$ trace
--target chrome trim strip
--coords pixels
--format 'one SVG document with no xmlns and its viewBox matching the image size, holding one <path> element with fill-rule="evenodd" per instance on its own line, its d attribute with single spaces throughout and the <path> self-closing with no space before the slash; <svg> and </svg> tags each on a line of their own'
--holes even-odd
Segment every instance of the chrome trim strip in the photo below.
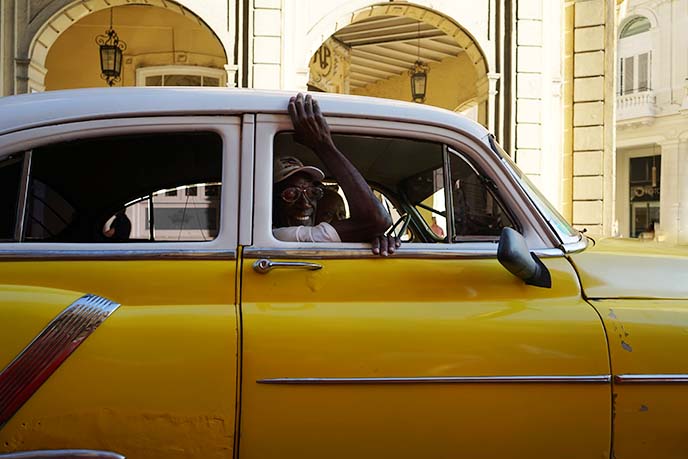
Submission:
<svg viewBox="0 0 688 459">
<path fill-rule="evenodd" d="M 614 376 L 614 382 L 618 384 L 636 384 L 640 383 L 651 384 L 684 384 L 688 383 L 688 374 L 620 374 Z"/>
<path fill-rule="evenodd" d="M 293 259 L 339 259 L 362 258 L 380 258 L 379 254 L 374 256 L 369 248 L 354 248 L 344 249 L 327 247 L 314 249 L 306 248 L 272 248 L 246 247 L 243 252 L 244 257 L 248 259 L 272 258 Z M 497 249 L 497 244 L 494 245 L 494 249 L 455 249 L 447 248 L 431 250 L 421 250 L 406 248 L 402 245 L 390 258 L 415 259 L 423 258 L 428 259 L 496 259 Z M 542 258 L 563 257 L 563 253 L 560 249 L 552 248 L 534 250 L 531 252 Z"/>
<path fill-rule="evenodd" d="M 91 333 L 117 309 L 120 305 L 100 296 L 88 294 L 75 301 L 54 318 L 28 346 L 0 373 L 0 430 L 23 405 Z"/>
<path fill-rule="evenodd" d="M 255 147 L 256 141 L 255 114 L 244 114 L 242 117 L 240 153 L 240 166 L 239 177 L 249 177 L 249 180 L 239 180 L 239 192 L 238 196 L 239 212 L 239 225 L 238 238 L 240 245 L 248 246 L 253 243 L 254 196 L 254 168 L 256 151 Z"/>
<path fill-rule="evenodd" d="M 540 258 L 552 258 L 563 257 L 565 253 L 559 248 L 546 248 L 542 249 L 537 249 L 530 251 L 536 255 Z"/>
<path fill-rule="evenodd" d="M 580 240 L 578 242 L 565 244 L 562 246 L 566 253 L 567 254 L 573 254 L 581 252 L 587 248 L 590 240 L 586 235 L 582 235 Z"/>
<path fill-rule="evenodd" d="M 518 383 L 611 383 L 611 375 L 595 375 L 575 376 L 564 375 L 560 376 L 544 375 L 534 375 L 532 376 L 455 376 L 433 377 L 402 377 L 338 378 L 268 378 L 256 380 L 260 384 L 305 384 L 309 385 L 322 384 L 328 385 L 347 384 L 449 384 L 482 383 L 506 383 L 510 384 Z"/>
<path fill-rule="evenodd" d="M 30 172 L 32 161 L 32 150 L 28 150 L 25 154 L 23 161 L 23 167 L 19 193 L 19 197 L 17 207 L 15 227 L 15 240 L 19 242 L 23 241 L 25 230 L 25 223 L 28 199 L 29 179 Z"/>
<path fill-rule="evenodd" d="M 445 199 L 445 209 L 454 209 L 454 197 L 452 179 L 451 174 L 450 155 L 448 146 L 443 143 L 442 148 L 443 167 L 442 171 L 444 188 L 443 192 Z M 454 241 L 456 234 L 456 228 L 454 211 L 449 212 L 445 212 L 446 219 L 446 234 L 449 236 L 448 241 Z M 471 161 L 467 161 L 463 156 L 457 152 L 455 152 L 458 157 L 473 170 L 477 177 L 481 176 L 475 169 Z"/>
<path fill-rule="evenodd" d="M 47 450 L 25 451 L 6 453 L 0 453 L 0 459 L 127 459 L 122 455 L 114 452 L 93 450 L 79 449 L 65 449 L 63 450 Z"/>
<path fill-rule="evenodd" d="M 55 250 L 42 250 L 38 249 L 26 250 L 0 250 L 0 260 L 78 260 L 82 259 L 95 260 L 199 260 L 211 259 L 232 260 L 237 259 L 236 250 L 161 249 L 149 249 L 117 250 L 117 244 L 113 244 L 112 249 Z"/>
<path fill-rule="evenodd" d="M 273 257 L 290 259 L 291 258 L 308 258 L 319 259 L 323 258 L 336 259 L 361 258 L 380 258 L 380 255 L 374 255 L 369 248 L 351 248 L 347 249 L 333 248 L 319 248 L 315 249 L 307 248 L 264 248 L 250 247 L 244 249 L 243 253 L 246 258 L 264 258 Z M 496 243 L 494 250 L 468 250 L 460 251 L 443 249 L 439 250 L 422 250 L 406 249 L 402 246 L 391 258 L 466 258 L 481 259 L 496 258 Z"/>
</svg>

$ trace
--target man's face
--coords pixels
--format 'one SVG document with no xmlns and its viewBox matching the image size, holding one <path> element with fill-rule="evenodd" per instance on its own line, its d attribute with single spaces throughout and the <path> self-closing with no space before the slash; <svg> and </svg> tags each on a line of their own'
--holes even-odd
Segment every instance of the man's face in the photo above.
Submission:
<svg viewBox="0 0 688 459">
<path fill-rule="evenodd" d="M 276 201 L 279 226 L 313 226 L 315 219 L 315 212 L 317 203 L 317 199 L 310 199 L 306 192 L 309 188 L 316 187 L 316 183 L 306 174 L 298 173 L 289 177 L 277 184 L 281 194 L 277 196 Z M 291 203 L 282 198 L 283 194 L 290 198 L 296 195 L 296 199 Z"/>
</svg>

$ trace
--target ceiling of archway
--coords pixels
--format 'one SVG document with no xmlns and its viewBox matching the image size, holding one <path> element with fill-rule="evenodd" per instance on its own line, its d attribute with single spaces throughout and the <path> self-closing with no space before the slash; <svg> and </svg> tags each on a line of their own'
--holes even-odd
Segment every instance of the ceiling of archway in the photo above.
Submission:
<svg viewBox="0 0 688 459">
<path fill-rule="evenodd" d="M 352 88 L 360 88 L 377 81 L 399 75 L 412 69 L 418 57 L 426 63 L 437 63 L 446 58 L 456 56 L 465 50 L 454 39 L 431 25 L 407 17 L 377 16 L 356 22 L 336 32 L 333 37 L 351 49 L 351 62 L 349 80 Z"/>
</svg>

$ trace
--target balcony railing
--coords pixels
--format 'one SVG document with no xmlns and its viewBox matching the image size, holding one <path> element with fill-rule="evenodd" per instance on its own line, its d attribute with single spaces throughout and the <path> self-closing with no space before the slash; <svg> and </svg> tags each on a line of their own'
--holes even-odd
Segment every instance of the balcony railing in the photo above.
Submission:
<svg viewBox="0 0 688 459">
<path fill-rule="evenodd" d="M 657 112 L 656 107 L 656 98 L 654 92 L 650 90 L 631 93 L 617 96 L 616 101 L 616 121 L 620 122 L 624 121 L 629 122 L 637 121 L 646 123 L 651 122 Z"/>
</svg>

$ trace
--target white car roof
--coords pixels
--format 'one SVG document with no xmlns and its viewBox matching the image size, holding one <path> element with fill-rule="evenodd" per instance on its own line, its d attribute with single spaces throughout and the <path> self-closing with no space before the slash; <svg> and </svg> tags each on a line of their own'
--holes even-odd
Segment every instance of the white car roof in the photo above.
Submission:
<svg viewBox="0 0 688 459">
<path fill-rule="evenodd" d="M 253 113 L 286 113 L 288 99 L 296 92 L 255 90 L 249 89 L 180 87 L 154 88 L 127 87 L 123 88 L 99 88 L 53 91 L 4 97 L 0 97 L 0 135 L 29 128 L 78 121 L 124 117 L 175 115 L 211 115 Z M 402 121 L 417 121 L 461 131 L 486 143 L 487 129 L 462 115 L 443 109 L 415 103 L 369 97 L 320 93 L 315 93 L 323 113 L 329 116 L 366 117 Z"/>
</svg>

